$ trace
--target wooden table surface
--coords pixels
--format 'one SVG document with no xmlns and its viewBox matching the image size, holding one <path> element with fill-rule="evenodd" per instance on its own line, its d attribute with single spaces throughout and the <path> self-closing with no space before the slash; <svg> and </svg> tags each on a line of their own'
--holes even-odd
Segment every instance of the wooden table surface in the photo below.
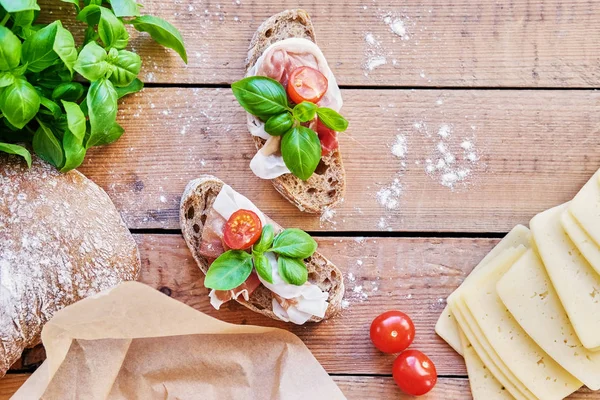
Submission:
<svg viewBox="0 0 600 400">
<path fill-rule="evenodd" d="M 351 121 L 347 134 L 339 137 L 348 177 L 345 201 L 334 213 L 320 217 L 301 213 L 276 193 L 270 183 L 254 177 L 247 166 L 256 149 L 245 127 L 245 115 L 232 96 L 229 85 L 243 76 L 244 57 L 252 34 L 264 18 L 298 3 L 286 0 L 178 0 L 170 2 L 145 0 L 143 12 L 167 18 L 182 30 L 190 61 L 186 67 L 173 52 L 163 50 L 144 35 L 134 35 L 133 48 L 143 56 L 145 90 L 122 101 L 119 118 L 127 133 L 116 144 L 91 151 L 80 171 L 106 189 L 139 244 L 143 268 L 140 280 L 197 309 L 228 322 L 281 327 L 298 334 L 350 399 L 381 399 L 404 398 L 391 379 L 393 357 L 379 353 L 368 340 L 368 325 L 376 315 L 389 309 L 401 309 L 413 318 L 418 333 L 412 347 L 424 351 L 435 362 L 440 377 L 436 388 L 424 398 L 451 400 L 471 398 L 464 361 L 433 332 L 447 297 L 500 238 L 517 223 L 525 224 L 538 212 L 570 199 L 600 166 L 600 94 L 594 90 L 600 83 L 600 6 L 590 1 L 468 0 L 428 2 L 409 0 L 400 2 L 365 0 L 304 1 L 303 6 L 312 16 L 320 45 L 335 73 L 345 101 L 343 113 Z M 202 275 L 192 260 L 179 231 L 178 212 L 179 198 L 188 180 L 207 173 L 217 175 L 256 203 L 261 209 L 283 225 L 303 228 L 317 237 L 321 251 L 345 272 L 347 289 L 344 315 L 317 325 L 294 326 L 277 322 L 230 303 L 219 312 L 210 307 Z M 9 397 L 43 358 L 42 348 L 27 351 L 13 371 L 0 381 L 0 399 Z M 48 0 L 41 2 L 43 9 L 63 18 L 72 12 L 69 4 Z M 445 169 L 435 169 L 438 158 L 450 155 L 456 160 Z M 599 398 L 584 389 L 571 397 L 581 399 Z M 384 64 L 370 70 L 369 63 L 386 60 Z M 450 173 L 466 178 L 455 183 Z"/>
</svg>

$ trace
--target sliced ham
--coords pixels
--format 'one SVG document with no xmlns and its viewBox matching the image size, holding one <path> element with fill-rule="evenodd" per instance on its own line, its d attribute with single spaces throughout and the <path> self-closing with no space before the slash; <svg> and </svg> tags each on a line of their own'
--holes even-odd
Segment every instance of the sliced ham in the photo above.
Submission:
<svg viewBox="0 0 600 400">
<path fill-rule="evenodd" d="M 251 294 L 260 286 L 261 282 L 258 278 L 257 274 L 253 271 L 250 275 L 246 281 L 236 288 L 232 290 L 226 291 L 212 290 L 209 294 L 211 304 L 214 308 L 218 310 L 222 304 L 229 301 L 233 299 L 237 299 L 241 295 L 247 302 Z"/>
<path fill-rule="evenodd" d="M 215 209 L 211 207 L 207 214 L 207 216 L 202 234 L 202 240 L 200 246 L 199 253 L 211 262 L 222 254 L 227 250 L 226 246 L 222 240 L 224 228 L 226 221 Z"/>
</svg>

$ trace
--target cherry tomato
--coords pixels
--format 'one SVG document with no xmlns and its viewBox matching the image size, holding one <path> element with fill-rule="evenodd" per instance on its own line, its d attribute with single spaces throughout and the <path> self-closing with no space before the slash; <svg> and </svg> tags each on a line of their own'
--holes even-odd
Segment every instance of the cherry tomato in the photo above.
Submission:
<svg viewBox="0 0 600 400">
<path fill-rule="evenodd" d="M 298 104 L 304 101 L 316 103 L 324 96 L 327 91 L 328 85 L 328 80 L 321 72 L 313 68 L 304 66 L 296 69 L 291 74 L 287 86 L 287 92 L 290 98 L 294 103 Z"/>
<path fill-rule="evenodd" d="M 262 231 L 262 224 L 260 218 L 253 211 L 241 209 L 232 214 L 226 223 L 224 231 L 224 241 L 227 246 L 232 249 L 241 250 L 249 248 L 252 245 L 260 238 Z"/>
<path fill-rule="evenodd" d="M 337 132 L 336 132 L 322 124 L 321 120 L 319 118 L 317 125 L 317 132 L 319 139 L 321 143 L 322 151 L 322 156 L 330 153 L 334 150 L 338 148 Z"/>
<path fill-rule="evenodd" d="M 393 365 L 393 378 L 402 391 L 410 395 L 419 396 L 427 393 L 434 387 L 437 381 L 437 374 L 435 366 L 431 360 L 424 354 L 417 350 L 407 350 L 400 354 L 396 359 Z"/>
<path fill-rule="evenodd" d="M 370 328 L 370 337 L 374 345 L 381 351 L 387 353 L 398 353 L 406 349 L 413 341 L 415 334 L 415 328 L 413 323 L 409 316 L 402 312 L 398 311 L 387 311 L 374 319 Z"/>
</svg>

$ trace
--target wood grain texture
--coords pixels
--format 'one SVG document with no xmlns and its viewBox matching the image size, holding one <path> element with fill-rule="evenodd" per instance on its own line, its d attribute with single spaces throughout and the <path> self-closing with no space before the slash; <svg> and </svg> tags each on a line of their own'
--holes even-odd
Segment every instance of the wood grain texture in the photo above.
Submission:
<svg viewBox="0 0 600 400">
<path fill-rule="evenodd" d="M 248 168 L 255 149 L 245 125 L 245 116 L 228 89 L 199 89 L 155 88 L 127 98 L 121 106 L 120 121 L 126 129 L 125 135 L 114 145 L 92 149 L 80 170 L 107 191 L 130 228 L 156 228 L 179 229 L 178 212 L 180 195 L 188 181 L 206 173 L 214 174 L 254 201 L 261 209 L 285 226 L 297 226 L 306 230 L 506 232 L 518 223 L 527 223 L 536 213 L 571 199 L 600 165 L 600 115 L 597 111 L 600 101 L 600 93 L 594 91 L 430 90 L 345 90 L 343 112 L 350 120 L 350 129 L 339 137 L 348 181 L 345 199 L 329 222 L 302 213 L 275 192 L 270 182 L 257 179 Z M 440 141 L 456 159 L 451 171 L 469 170 L 469 176 L 451 189 L 443 185 L 443 172 L 426 173 L 427 160 L 438 164 Z M 377 193 L 390 187 L 397 178 L 397 208 L 389 211 L 378 202 Z M 405 158 L 392 155 L 391 148 L 398 139 L 400 134 L 406 141 Z M 471 151 L 478 160 L 474 163 L 464 159 Z M 475 148 L 467 151 L 460 147 L 465 140 Z M 439 136 L 440 130 L 451 133 L 446 140 Z"/>
<path fill-rule="evenodd" d="M 301 4 L 312 15 L 319 42 L 341 85 L 439 86 L 580 87 L 597 87 L 600 82 L 600 45 L 597 22 L 600 18 L 600 5 L 586 0 L 532 2 L 525 0 L 506 2 L 472 1 L 444 1 L 433 4 L 416 0 L 389 3 L 377 0 L 330 1 L 326 2 L 311 0 Z M 160 16 L 170 21 L 182 32 L 189 55 L 189 65 L 185 65 L 174 52 L 164 50 L 145 35 L 133 35 L 132 46 L 143 56 L 144 66 L 142 76 L 145 82 L 172 83 L 230 83 L 243 76 L 245 58 L 249 42 L 256 28 L 268 17 L 287 8 L 297 7 L 299 3 L 291 0 L 228 1 L 211 1 L 182 0 L 171 2 L 145 0 L 142 12 Z M 364 69 L 370 47 L 364 39 L 369 32 L 380 45 L 375 53 L 386 58 L 386 64 L 372 71 Z M 44 0 L 41 5 L 44 12 L 52 12 L 49 18 L 71 14 L 73 8 L 60 2 Z M 398 18 L 407 33 L 402 37 L 396 35 L 383 20 L 389 15 L 392 22 Z"/>
</svg>

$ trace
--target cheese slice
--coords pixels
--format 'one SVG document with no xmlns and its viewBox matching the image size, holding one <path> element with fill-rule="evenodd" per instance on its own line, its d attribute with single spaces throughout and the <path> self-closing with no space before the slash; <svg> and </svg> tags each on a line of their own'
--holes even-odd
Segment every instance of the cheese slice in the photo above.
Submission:
<svg viewBox="0 0 600 400">
<path fill-rule="evenodd" d="M 573 327 L 584 347 L 591 350 L 600 349 L 600 277 L 582 255 L 563 229 L 560 218 L 562 213 L 569 207 L 567 203 L 536 215 L 531 221 L 530 225 L 538 250 L 547 272 Z"/>
<path fill-rule="evenodd" d="M 462 295 L 464 301 L 488 341 L 511 372 L 537 397 L 545 400 L 562 399 L 580 388 L 583 384 L 564 369 L 532 340 L 508 311 L 501 300 L 496 290 L 496 284 L 511 267 L 514 262 L 505 263 L 496 263 L 492 268 L 488 268 L 469 281 Z"/>
<path fill-rule="evenodd" d="M 600 248 L 575 219 L 569 210 L 565 210 L 561 216 L 561 222 L 563 227 L 571 240 L 576 246 L 584 257 L 599 275 L 600 273 Z"/>
<path fill-rule="evenodd" d="M 514 398 L 498 380 L 494 376 L 481 360 L 474 349 L 465 336 L 462 331 L 458 331 L 464 353 L 465 362 L 467 369 L 472 396 L 474 400 L 510 400 Z"/>
<path fill-rule="evenodd" d="M 575 219 L 580 225 L 594 241 L 600 247 L 600 169 L 595 174 L 583 187 L 570 204 L 569 210 Z"/>
<path fill-rule="evenodd" d="M 534 250 L 528 250 L 510 269 L 500 280 L 496 287 L 499 296 L 514 318 L 530 337 L 557 362 L 570 373 L 591 389 L 596 390 L 600 389 L 600 352 L 592 352 L 584 348 L 573 329 L 557 294 L 552 285 L 541 260 Z"/>
<path fill-rule="evenodd" d="M 531 240 L 530 230 L 522 225 L 517 225 L 493 248 L 473 270 L 476 271 L 491 261 L 506 249 L 520 245 L 528 246 Z M 456 351 L 462 355 L 462 347 L 457 324 L 455 319 L 449 307 L 446 306 L 436 324 L 435 329 L 436 333 L 443 339 Z M 469 278 L 467 276 L 465 283 Z"/>
</svg>

